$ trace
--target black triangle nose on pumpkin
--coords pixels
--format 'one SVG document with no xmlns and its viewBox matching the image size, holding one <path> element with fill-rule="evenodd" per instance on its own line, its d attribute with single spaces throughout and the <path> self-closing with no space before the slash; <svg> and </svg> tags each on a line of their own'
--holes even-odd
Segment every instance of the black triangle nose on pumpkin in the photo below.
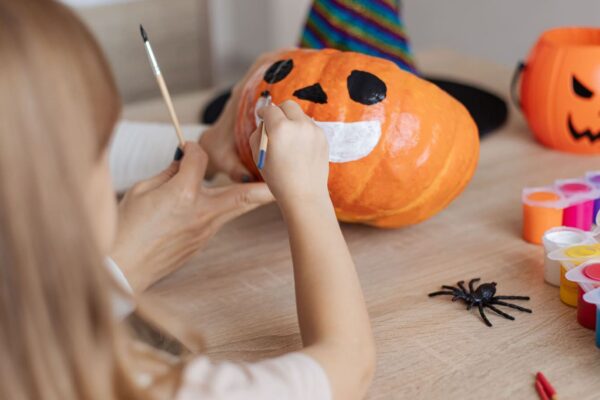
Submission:
<svg viewBox="0 0 600 400">
<path fill-rule="evenodd" d="M 327 104 L 327 95 L 319 83 L 314 84 L 297 90 L 292 94 L 299 99 L 309 101 L 320 104 Z"/>
</svg>

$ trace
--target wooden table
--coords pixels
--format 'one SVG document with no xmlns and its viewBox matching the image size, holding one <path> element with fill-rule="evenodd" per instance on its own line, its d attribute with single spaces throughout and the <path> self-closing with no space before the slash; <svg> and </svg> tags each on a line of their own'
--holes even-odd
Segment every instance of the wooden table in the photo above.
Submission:
<svg viewBox="0 0 600 400">
<path fill-rule="evenodd" d="M 520 237 L 521 221 L 520 191 L 524 186 L 551 184 L 554 179 L 581 176 L 586 170 L 598 169 L 600 158 L 569 155 L 545 149 L 535 142 L 519 114 L 513 111 L 511 120 L 505 127 L 482 142 L 480 162 L 475 177 L 464 193 L 444 211 L 420 225 L 398 230 L 380 230 L 360 225 L 344 225 L 343 230 L 356 263 L 367 301 L 378 349 L 378 366 L 368 399 L 535 399 L 534 373 L 540 369 L 549 377 L 563 399 L 600 399 L 600 351 L 594 346 L 593 333 L 577 325 L 575 309 L 560 303 L 558 289 L 543 283 L 542 248 L 525 243 Z M 150 289 L 176 311 L 178 316 L 202 332 L 208 344 L 207 352 L 216 359 L 255 360 L 300 348 L 293 291 L 292 268 L 286 230 L 277 207 L 273 205 L 262 208 L 229 224 L 187 266 Z M 490 329 L 483 324 L 476 312 L 466 312 L 462 304 L 452 303 L 449 298 L 430 299 L 425 295 L 441 286 L 474 277 L 497 282 L 499 294 L 530 295 L 533 315 L 514 312 L 516 322 L 491 316 L 494 327 Z M 506 95 L 511 70 L 442 51 L 420 56 L 420 65 L 424 70 L 446 76 L 463 77 Z M 158 100 L 127 108 L 125 116 L 132 118 L 169 120 Z M 206 93 L 179 97 L 176 106 L 185 122 L 193 122 Z"/>
</svg>

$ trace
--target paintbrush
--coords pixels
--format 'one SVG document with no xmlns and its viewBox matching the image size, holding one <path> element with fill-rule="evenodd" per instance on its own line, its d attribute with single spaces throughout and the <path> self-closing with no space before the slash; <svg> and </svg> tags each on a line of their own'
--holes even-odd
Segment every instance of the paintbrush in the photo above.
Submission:
<svg viewBox="0 0 600 400">
<path fill-rule="evenodd" d="M 140 23 L 140 31 L 146 50 L 148 58 L 157 82 L 171 118 L 179 142 L 179 146 L 175 155 L 175 160 L 180 160 L 183 155 L 183 149 L 185 144 L 185 140 L 181 130 L 180 124 L 174 108 L 172 100 L 159 66 L 153 51 L 146 32 L 142 25 Z"/>
<path fill-rule="evenodd" d="M 280 61 L 274 71 L 268 82 L 267 90 L 263 91 L 261 95 L 265 100 L 264 107 L 272 105 L 272 98 L 270 92 L 270 90 L 273 84 L 278 77 L 278 75 L 282 67 L 287 67 L 290 63 L 289 64 L 289 60 L 284 61 Z M 267 148 L 268 144 L 268 137 L 266 127 L 263 120 L 261 130 L 261 137 L 259 147 L 259 154 L 257 164 L 257 168 L 262 171 L 266 157 Z M 267 71 L 267 75 L 268 73 L 271 71 Z"/>
<path fill-rule="evenodd" d="M 260 171 L 263 169 L 265 160 L 268 143 L 268 138 L 264 121 L 261 124 L 261 137 L 259 147 L 259 154 L 257 163 L 257 167 Z M 266 100 L 265 106 L 269 106 L 272 104 L 271 97 L 269 94 L 263 94 Z"/>
</svg>

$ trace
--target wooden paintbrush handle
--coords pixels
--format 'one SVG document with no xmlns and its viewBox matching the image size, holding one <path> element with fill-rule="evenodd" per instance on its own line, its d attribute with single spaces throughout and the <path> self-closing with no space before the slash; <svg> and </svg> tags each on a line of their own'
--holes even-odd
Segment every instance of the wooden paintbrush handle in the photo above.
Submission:
<svg viewBox="0 0 600 400">
<path fill-rule="evenodd" d="M 180 124 L 177 116 L 167 87 L 162 74 L 156 75 L 157 81 L 163 97 L 168 109 L 173 125 L 174 125 L 179 142 L 181 148 L 183 148 L 185 144 L 185 140 L 181 130 Z"/>
</svg>

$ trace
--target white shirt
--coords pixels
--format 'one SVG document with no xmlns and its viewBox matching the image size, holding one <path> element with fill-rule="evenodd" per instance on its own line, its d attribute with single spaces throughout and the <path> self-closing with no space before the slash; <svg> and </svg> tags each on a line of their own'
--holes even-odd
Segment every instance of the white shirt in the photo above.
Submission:
<svg viewBox="0 0 600 400">
<path fill-rule="evenodd" d="M 158 123 L 146 123 L 123 121 L 116 126 L 109 154 L 109 162 L 115 190 L 120 193 L 126 191 L 137 182 L 155 176 L 169 166 L 173 159 L 178 143 L 173 125 Z M 197 141 L 207 127 L 202 125 L 182 125 L 182 132 L 186 141 Z"/>
<path fill-rule="evenodd" d="M 302 353 L 289 353 L 282 356 L 254 363 L 211 362 L 206 356 L 199 357 L 188 364 L 184 372 L 182 383 L 174 400 L 331 400 L 332 396 L 329 381 L 322 367 L 311 357 Z"/>
</svg>

